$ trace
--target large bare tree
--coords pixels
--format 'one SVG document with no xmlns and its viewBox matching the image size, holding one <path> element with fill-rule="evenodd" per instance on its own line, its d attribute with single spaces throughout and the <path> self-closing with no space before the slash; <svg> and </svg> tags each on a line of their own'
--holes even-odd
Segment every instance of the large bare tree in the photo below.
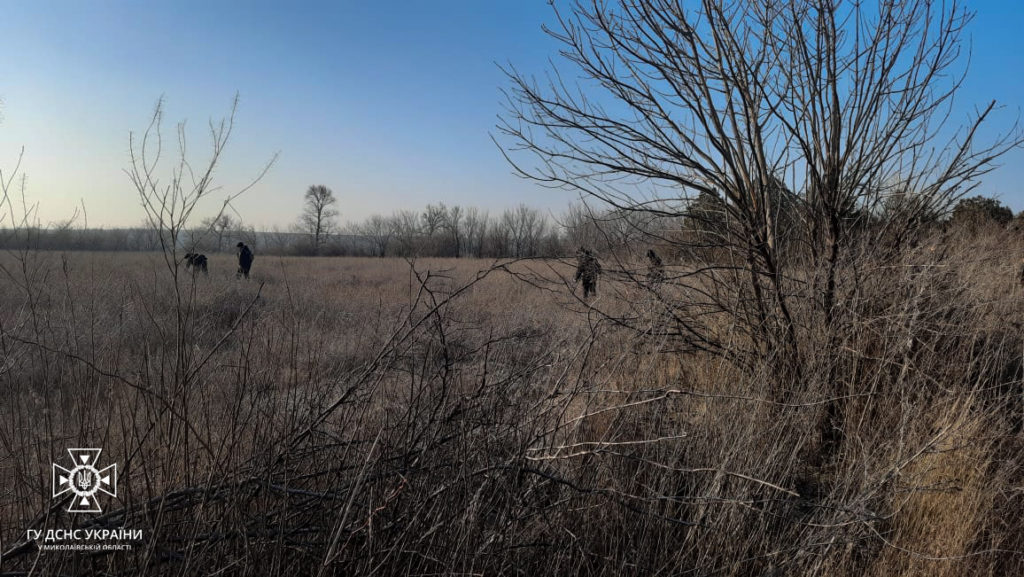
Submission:
<svg viewBox="0 0 1024 577">
<path fill-rule="evenodd" d="M 338 202 L 330 188 L 323 185 L 311 185 L 304 194 L 305 206 L 299 222 L 301 228 L 310 235 L 315 253 L 319 254 L 323 245 L 336 228 L 336 219 L 339 213 L 333 206 Z"/>
<path fill-rule="evenodd" d="M 509 68 L 508 108 L 499 127 L 506 155 L 523 175 L 597 199 L 619 211 L 640 212 L 677 223 L 698 196 L 720 200 L 725 224 L 716 234 L 715 257 L 696 262 L 675 279 L 686 289 L 686 302 L 665 302 L 669 322 L 661 329 L 682 341 L 688 349 L 755 358 L 774 356 L 792 361 L 801 357 L 800 321 L 809 329 L 832 326 L 845 304 L 836 283 L 863 241 L 908 237 L 928 215 L 942 214 L 974 187 L 999 155 L 1022 142 L 1017 125 L 993 141 L 978 143 L 979 129 L 996 107 L 990 102 L 965 118 L 953 102 L 966 72 L 962 34 L 972 15 L 957 1 L 897 0 L 862 2 L 835 0 L 701 0 L 578 0 L 566 7 L 555 7 L 558 26 L 547 31 L 560 43 L 563 68 L 552 70 L 543 82 Z M 670 225 L 650 227 L 651 240 L 688 248 L 696 239 Z M 809 311 L 799 321 L 793 311 L 798 303 Z"/>
</svg>

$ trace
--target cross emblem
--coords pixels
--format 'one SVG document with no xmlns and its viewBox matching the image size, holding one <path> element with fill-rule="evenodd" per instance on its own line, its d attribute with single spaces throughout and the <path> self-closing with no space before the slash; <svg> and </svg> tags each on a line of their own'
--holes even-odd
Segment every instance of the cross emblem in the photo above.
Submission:
<svg viewBox="0 0 1024 577">
<path fill-rule="evenodd" d="M 96 468 L 102 448 L 69 448 L 68 452 L 71 456 L 74 465 L 70 470 L 53 463 L 53 497 L 55 498 L 70 491 L 73 495 L 68 511 L 74 513 L 90 512 L 95 513 L 102 512 L 97 496 L 98 491 L 116 498 L 117 472 L 116 463 L 101 469 Z"/>
</svg>

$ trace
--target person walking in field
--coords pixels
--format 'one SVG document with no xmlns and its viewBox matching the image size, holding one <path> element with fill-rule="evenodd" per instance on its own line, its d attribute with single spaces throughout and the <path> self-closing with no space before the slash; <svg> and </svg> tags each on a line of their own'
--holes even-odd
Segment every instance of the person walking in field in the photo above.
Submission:
<svg viewBox="0 0 1024 577">
<path fill-rule="evenodd" d="M 577 267 L 575 277 L 575 282 L 582 282 L 584 293 L 584 298 L 589 298 L 590 295 L 596 295 L 597 285 L 597 281 L 602 272 L 601 266 L 598 260 L 590 250 L 581 246 L 577 252 Z"/>
<path fill-rule="evenodd" d="M 238 251 L 239 267 L 235 278 L 244 278 L 248 279 L 254 256 L 250 248 L 240 241 L 237 245 Z"/>
<path fill-rule="evenodd" d="M 647 253 L 648 265 L 648 271 L 647 275 L 649 284 L 656 286 L 660 284 L 664 281 L 664 265 L 662 260 L 653 249 L 649 249 Z"/>
</svg>

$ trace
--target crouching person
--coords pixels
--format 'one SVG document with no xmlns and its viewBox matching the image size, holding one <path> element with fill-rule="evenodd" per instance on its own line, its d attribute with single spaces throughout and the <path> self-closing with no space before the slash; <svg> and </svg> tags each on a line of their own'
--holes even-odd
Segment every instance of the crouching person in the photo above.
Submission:
<svg viewBox="0 0 1024 577">
<path fill-rule="evenodd" d="M 190 252 L 185 255 L 185 263 L 186 269 L 191 269 L 193 273 L 202 271 L 204 274 L 208 274 L 208 260 L 205 255 Z"/>
</svg>

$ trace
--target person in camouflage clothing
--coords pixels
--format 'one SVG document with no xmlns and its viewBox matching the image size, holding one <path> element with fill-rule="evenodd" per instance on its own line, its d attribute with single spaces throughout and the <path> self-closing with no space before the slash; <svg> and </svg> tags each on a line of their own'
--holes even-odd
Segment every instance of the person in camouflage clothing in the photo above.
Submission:
<svg viewBox="0 0 1024 577">
<path fill-rule="evenodd" d="M 648 265 L 648 269 L 647 278 L 650 285 L 655 286 L 660 285 L 664 280 L 664 265 L 662 260 L 653 249 L 649 249 L 647 253 Z"/>
<path fill-rule="evenodd" d="M 193 273 L 200 271 L 208 275 L 208 259 L 205 255 L 191 252 L 190 252 L 185 255 L 185 266 L 187 270 L 191 269 Z"/>
<path fill-rule="evenodd" d="M 597 280 L 602 271 L 600 263 L 591 251 L 581 246 L 577 252 L 577 267 L 575 277 L 576 282 L 582 281 L 584 292 L 584 298 L 589 298 L 590 295 L 596 295 L 597 285 Z"/>
</svg>

